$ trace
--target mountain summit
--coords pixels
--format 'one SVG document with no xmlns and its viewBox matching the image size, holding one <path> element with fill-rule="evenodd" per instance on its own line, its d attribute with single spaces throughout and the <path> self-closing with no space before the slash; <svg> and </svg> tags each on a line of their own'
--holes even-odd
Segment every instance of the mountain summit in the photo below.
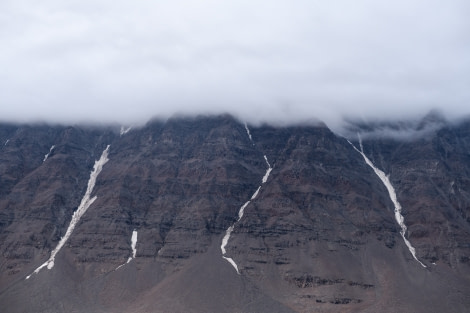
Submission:
<svg viewBox="0 0 470 313">
<path fill-rule="evenodd" d="M 279 127 L 246 125 L 227 115 L 153 120 L 140 128 L 0 124 L 0 305 L 2 312 L 346 312 L 467 312 L 470 304 L 470 121 L 452 125 L 439 118 L 427 117 L 416 130 L 426 129 L 425 136 L 413 136 L 404 140 L 395 136 L 367 135 L 376 125 L 359 125 L 347 139 L 332 132 L 324 125 Z"/>
</svg>

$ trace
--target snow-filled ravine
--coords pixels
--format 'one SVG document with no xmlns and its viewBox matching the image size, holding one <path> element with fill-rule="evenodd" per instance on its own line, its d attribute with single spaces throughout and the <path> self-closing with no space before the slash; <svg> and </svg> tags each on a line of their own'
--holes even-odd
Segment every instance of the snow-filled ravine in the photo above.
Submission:
<svg viewBox="0 0 470 313">
<path fill-rule="evenodd" d="M 131 240 L 131 242 L 132 256 L 129 257 L 126 263 L 120 265 L 114 270 L 117 270 L 126 264 L 132 261 L 132 259 L 135 259 L 136 257 L 137 249 L 136 251 L 137 239 L 138 232 L 134 229 L 132 233 Z"/>
<path fill-rule="evenodd" d="M 351 142 L 349 142 L 353 147 L 357 151 L 362 155 L 367 165 L 373 169 L 375 173 L 380 179 L 385 186 L 394 205 L 395 218 L 401 229 L 400 233 L 405 243 L 413 257 L 421 266 L 426 267 L 417 257 L 415 248 L 411 244 L 407 238 L 405 237 L 407 229 L 404 219 L 403 215 L 401 214 L 402 208 L 398 201 L 396 193 L 394 188 L 390 181 L 388 176 L 382 170 L 378 169 L 366 155 L 363 151 L 363 147 L 360 135 L 359 140 L 360 150 L 355 147 Z"/>
<path fill-rule="evenodd" d="M 49 151 L 44 157 L 43 162 L 45 162 L 48 158 L 50 154 L 55 147 L 55 145 L 52 145 Z"/>
<path fill-rule="evenodd" d="M 238 267 L 236 263 L 232 258 L 226 257 L 226 250 L 225 248 L 227 245 L 236 223 L 238 223 L 242 218 L 244 214 L 244 211 L 251 201 L 255 199 L 258 195 L 262 187 L 262 184 L 266 183 L 271 172 L 272 168 L 265 154 L 264 158 L 268 168 L 267 169 L 265 174 L 262 179 L 261 184 L 257 189 L 249 200 L 243 204 L 243 206 L 239 209 L 237 221 L 229 227 L 226 231 L 225 235 L 222 240 L 221 249 L 222 253 L 222 257 L 230 263 L 235 269 L 238 274 L 240 274 Z M 254 144 L 248 127 L 245 123 L 245 128 L 250 141 Z"/>
<path fill-rule="evenodd" d="M 245 122 L 245 128 L 248 136 L 253 145 L 254 145 L 254 143 L 249 129 L 247 124 Z"/>
<path fill-rule="evenodd" d="M 129 132 L 130 131 L 132 127 L 127 127 L 127 128 L 123 126 L 121 126 L 120 132 L 120 136 L 122 136 Z"/>
<path fill-rule="evenodd" d="M 102 170 L 104 165 L 108 162 L 108 154 L 110 145 L 108 145 L 102 154 L 99 160 L 95 161 L 94 167 L 90 175 L 86 192 L 82 199 L 80 204 L 77 210 L 75 211 L 65 234 L 61 239 L 55 249 L 51 253 L 50 258 L 44 263 L 40 266 L 30 275 L 27 276 L 26 279 L 30 278 L 32 274 L 36 274 L 43 268 L 46 267 L 51 270 L 54 266 L 55 257 L 70 237 L 75 227 L 80 219 L 91 205 L 97 198 L 97 196 L 91 197 L 94 187 L 96 183 L 96 179 Z"/>
<path fill-rule="evenodd" d="M 128 263 L 134 258 L 136 257 L 136 252 L 137 252 L 136 248 L 137 240 L 137 234 L 138 234 L 136 230 L 134 230 L 132 234 L 131 241 L 132 257 L 129 257 L 128 261 L 126 262 Z"/>
</svg>

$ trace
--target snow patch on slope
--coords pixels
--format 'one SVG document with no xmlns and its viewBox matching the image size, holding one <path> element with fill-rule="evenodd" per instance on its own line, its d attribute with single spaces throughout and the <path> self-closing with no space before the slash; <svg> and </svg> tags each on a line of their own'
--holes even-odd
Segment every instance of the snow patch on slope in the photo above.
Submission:
<svg viewBox="0 0 470 313">
<path fill-rule="evenodd" d="M 243 216 L 245 208 L 247 207 L 250 202 L 251 201 L 248 201 L 240 208 L 239 213 L 239 217 L 237 221 L 239 221 Z"/>
<path fill-rule="evenodd" d="M 121 126 L 120 132 L 120 136 L 121 136 L 127 133 L 131 130 L 132 127 L 128 127 L 126 128 L 123 126 Z"/>
<path fill-rule="evenodd" d="M 225 248 L 227 245 L 236 223 L 238 223 L 241 219 L 243 217 L 245 208 L 249 205 L 251 201 L 255 199 L 258 195 L 262 187 L 262 185 L 257 188 L 257 189 L 252 196 L 249 201 L 248 201 L 239 209 L 237 221 L 233 224 L 227 229 L 222 241 L 221 245 L 222 257 L 230 263 L 234 267 L 238 274 L 240 274 L 238 267 L 234 260 L 225 256 L 226 252 Z M 264 158 L 268 166 L 268 168 L 265 174 L 262 179 L 262 184 L 266 183 L 271 172 L 272 168 L 265 154 Z M 245 122 L 245 127 L 250 140 L 253 142 L 249 129 Z"/>
<path fill-rule="evenodd" d="M 261 186 L 258 187 L 258 188 L 253 195 L 252 194 L 251 200 L 254 200 L 257 196 L 258 195 L 261 188 Z"/>
<path fill-rule="evenodd" d="M 94 167 L 90 175 L 86 192 L 78 208 L 74 213 L 71 221 L 67 230 L 65 234 L 61 239 L 56 247 L 51 253 L 50 258 L 43 264 L 35 270 L 33 274 L 37 274 L 42 268 L 47 267 L 48 269 L 52 269 L 54 265 L 55 258 L 57 254 L 61 249 L 69 238 L 80 219 L 91 205 L 97 198 L 97 195 L 91 198 L 91 194 L 95 186 L 97 177 L 101 173 L 103 166 L 108 162 L 108 158 L 109 144 L 103 152 L 99 160 L 95 161 Z M 27 275 L 26 279 L 30 278 L 32 274 L 28 276 Z"/>
<path fill-rule="evenodd" d="M 266 183 L 269 176 L 272 170 L 272 168 L 265 154 L 264 156 L 265 160 L 268 166 L 268 168 L 265 174 L 262 179 L 262 183 Z"/>
<path fill-rule="evenodd" d="M 402 207 L 398 201 L 397 196 L 395 190 L 390 181 L 388 176 L 382 171 L 375 166 L 365 154 L 363 151 L 362 141 L 359 135 L 359 140 L 360 150 L 357 149 L 352 143 L 348 141 L 353 147 L 357 151 L 362 155 L 367 165 L 368 165 L 373 169 L 376 174 L 381 180 L 387 189 L 389 194 L 390 198 L 394 204 L 395 210 L 394 208 L 395 218 L 397 222 L 401 228 L 400 233 L 405 243 L 413 257 L 417 262 L 425 268 L 427 267 L 416 257 L 416 250 L 406 238 L 405 235 L 407 230 L 407 226 L 405 224 L 403 215 L 401 213 Z"/>
<path fill-rule="evenodd" d="M 254 145 L 251 134 L 248 127 L 246 123 L 245 124 L 245 128 L 248 136 L 250 140 L 253 144 Z"/>
<path fill-rule="evenodd" d="M 223 256 L 223 258 L 229 262 L 235 269 L 238 275 L 239 274 L 240 276 L 240 273 L 238 269 L 238 267 L 234 260 L 231 258 Z"/>
<path fill-rule="evenodd" d="M 49 151 L 44 157 L 43 162 L 45 162 L 48 158 L 50 154 L 55 147 L 55 145 L 52 145 Z"/>
<path fill-rule="evenodd" d="M 225 248 L 227 244 L 230 237 L 231 233 L 232 232 L 234 228 L 234 223 L 233 225 L 229 227 L 226 231 L 226 233 L 222 240 L 221 249 L 223 255 L 227 254 Z"/>
<path fill-rule="evenodd" d="M 132 256 L 128 258 L 127 264 L 128 263 L 133 259 L 136 257 L 136 252 L 137 236 L 137 232 L 135 229 L 132 234 L 131 241 Z"/>
<path fill-rule="evenodd" d="M 137 239 L 138 232 L 134 229 L 132 233 L 131 240 L 131 242 L 132 256 L 129 257 L 126 263 L 119 265 L 115 270 L 115 271 L 117 270 L 126 264 L 127 264 L 133 260 L 131 259 L 135 259 L 137 250 L 136 251 Z"/>
</svg>

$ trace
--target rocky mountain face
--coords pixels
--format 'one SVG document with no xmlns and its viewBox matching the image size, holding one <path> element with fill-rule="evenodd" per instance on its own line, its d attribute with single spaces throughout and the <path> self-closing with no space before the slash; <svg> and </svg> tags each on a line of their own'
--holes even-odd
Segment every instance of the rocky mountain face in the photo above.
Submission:
<svg viewBox="0 0 470 313">
<path fill-rule="evenodd" d="M 110 127 L 102 127 L 0 124 L 0 307 L 2 312 L 467 312 L 470 305 L 470 121 L 454 125 L 443 123 L 416 136 L 395 138 L 380 135 L 345 138 L 333 133 L 324 125 L 281 127 L 244 125 L 230 116 L 203 116 L 195 118 L 175 118 L 164 121 L 152 121 L 143 127 L 127 130 Z M 399 213 L 390 191 L 365 158 L 388 176 L 401 208 Z M 410 248 L 401 235 L 400 215 L 408 229 L 404 234 Z M 360 124 L 354 131 L 368 133 L 373 129 Z"/>
</svg>

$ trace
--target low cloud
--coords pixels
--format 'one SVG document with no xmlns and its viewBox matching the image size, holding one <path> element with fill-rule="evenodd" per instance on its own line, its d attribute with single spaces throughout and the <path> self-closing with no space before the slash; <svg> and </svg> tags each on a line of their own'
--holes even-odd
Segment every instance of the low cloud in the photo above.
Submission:
<svg viewBox="0 0 470 313">
<path fill-rule="evenodd" d="M 320 119 L 331 125 L 338 125 L 344 117 L 361 118 L 400 118 L 422 114 L 433 108 L 441 109 L 450 119 L 470 113 L 470 21 L 470 4 L 467 0 L 429 1 L 424 0 L 383 2 L 369 0 L 307 1 L 238 1 L 234 2 L 176 0 L 171 2 L 106 0 L 58 1 L 5 0 L 0 3 L 0 39 L 2 43 L 0 54 L 0 120 L 19 121 L 44 120 L 54 122 L 97 122 L 142 123 L 155 116 L 167 117 L 176 113 L 230 113 L 250 122 L 292 123 Z"/>
<path fill-rule="evenodd" d="M 450 121 L 446 119 L 442 112 L 436 110 L 432 110 L 424 116 L 412 116 L 404 117 L 398 121 L 394 121 L 386 118 L 370 120 L 349 119 L 345 119 L 335 131 L 342 136 L 352 141 L 356 141 L 360 138 L 365 140 L 373 138 L 384 138 L 402 141 L 411 141 L 420 138 L 424 138 L 449 125 L 457 125 L 462 120 L 455 118 Z"/>
</svg>

